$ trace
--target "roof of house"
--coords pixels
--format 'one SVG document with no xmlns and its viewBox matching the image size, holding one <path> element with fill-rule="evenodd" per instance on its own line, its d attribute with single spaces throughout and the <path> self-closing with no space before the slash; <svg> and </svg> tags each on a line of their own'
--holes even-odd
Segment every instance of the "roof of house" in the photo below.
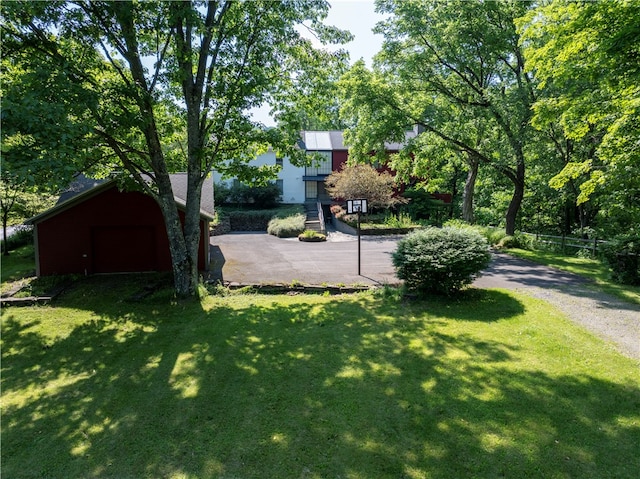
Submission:
<svg viewBox="0 0 640 479">
<path fill-rule="evenodd" d="M 303 148 L 309 151 L 325 151 L 348 150 L 348 147 L 344 143 L 343 131 L 337 130 L 331 130 L 329 131 L 305 131 L 301 132 Z M 397 151 L 403 148 L 404 144 L 395 142 L 385 142 L 385 148 L 389 151 Z M 410 130 L 405 133 L 405 139 L 414 138 L 418 133 L 414 130 Z"/>
<path fill-rule="evenodd" d="M 97 180 L 89 178 L 80 174 L 66 190 L 62 192 L 55 206 L 44 212 L 26 221 L 25 224 L 34 224 L 57 214 L 100 193 L 116 185 L 116 179 L 107 179 Z M 205 218 L 213 220 L 214 214 L 213 179 L 211 175 L 204 182 L 202 191 L 200 215 Z M 170 179 L 176 204 L 183 209 L 186 207 L 187 185 L 187 173 L 170 174 Z"/>
</svg>

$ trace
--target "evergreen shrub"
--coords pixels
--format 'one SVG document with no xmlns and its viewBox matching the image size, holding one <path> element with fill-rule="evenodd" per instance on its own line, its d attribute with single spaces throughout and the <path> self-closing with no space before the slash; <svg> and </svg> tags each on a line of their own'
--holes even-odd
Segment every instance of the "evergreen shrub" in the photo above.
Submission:
<svg viewBox="0 0 640 479">
<path fill-rule="evenodd" d="M 487 267 L 491 258 L 487 241 L 482 235 L 470 228 L 447 227 L 440 229 L 431 227 L 413 232 L 399 242 L 396 250 L 393 254 L 393 262 L 398 278 L 404 280 L 407 289 L 422 293 L 439 293 L 448 295 L 456 292 L 472 282 L 481 270 Z"/>
</svg>

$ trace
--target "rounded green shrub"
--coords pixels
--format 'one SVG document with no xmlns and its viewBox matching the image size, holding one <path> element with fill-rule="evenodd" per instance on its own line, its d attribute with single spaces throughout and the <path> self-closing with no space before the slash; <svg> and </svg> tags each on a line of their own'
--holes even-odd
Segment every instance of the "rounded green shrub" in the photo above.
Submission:
<svg viewBox="0 0 640 479">
<path fill-rule="evenodd" d="M 305 242 L 321 242 L 326 241 L 326 235 L 325 235 L 314 230 L 306 230 L 297 236 L 299 240 Z"/>
<path fill-rule="evenodd" d="M 435 228 L 429 228 L 413 232 L 399 242 L 396 250 L 393 254 L 393 262 L 398 278 L 404 280 L 406 288 L 419 292 L 431 292 L 447 294 L 451 294 L 470 284 L 480 271 L 488 266 L 491 258 L 488 244 L 485 238 L 476 231 L 466 228 L 445 227 L 441 229 Z"/>
</svg>

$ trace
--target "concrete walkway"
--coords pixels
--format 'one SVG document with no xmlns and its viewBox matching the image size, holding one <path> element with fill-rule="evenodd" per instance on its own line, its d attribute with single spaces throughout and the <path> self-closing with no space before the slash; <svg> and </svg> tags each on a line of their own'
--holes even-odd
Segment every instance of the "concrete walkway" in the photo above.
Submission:
<svg viewBox="0 0 640 479">
<path fill-rule="evenodd" d="M 356 237 L 331 231 L 326 243 L 306 243 L 293 239 L 282 239 L 263 233 L 234 233 L 211 238 L 214 267 L 214 277 L 227 283 L 262 284 L 290 284 L 295 282 L 313 285 L 375 285 L 398 284 L 391 258 L 400 237 L 381 237 L 361 236 L 361 274 L 358 276 L 358 243 Z M 499 253 L 494 253 L 491 264 L 474 283 L 475 287 L 519 290 L 550 303 L 562 311 L 571 319 L 604 339 L 612 342 L 619 351 L 627 356 L 640 361 L 640 306 L 628 303 L 606 294 L 595 291 L 589 287 L 589 281 L 578 276 Z"/>
</svg>

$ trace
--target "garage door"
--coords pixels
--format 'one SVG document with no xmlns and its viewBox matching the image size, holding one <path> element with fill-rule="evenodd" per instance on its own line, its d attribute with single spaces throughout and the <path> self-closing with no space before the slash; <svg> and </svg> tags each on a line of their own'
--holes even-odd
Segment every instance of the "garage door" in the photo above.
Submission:
<svg viewBox="0 0 640 479">
<path fill-rule="evenodd" d="M 152 271 L 157 270 L 156 259 L 156 250 L 154 228 L 149 226 L 110 226 L 92 228 L 93 260 L 93 273 L 135 272 Z"/>
</svg>

